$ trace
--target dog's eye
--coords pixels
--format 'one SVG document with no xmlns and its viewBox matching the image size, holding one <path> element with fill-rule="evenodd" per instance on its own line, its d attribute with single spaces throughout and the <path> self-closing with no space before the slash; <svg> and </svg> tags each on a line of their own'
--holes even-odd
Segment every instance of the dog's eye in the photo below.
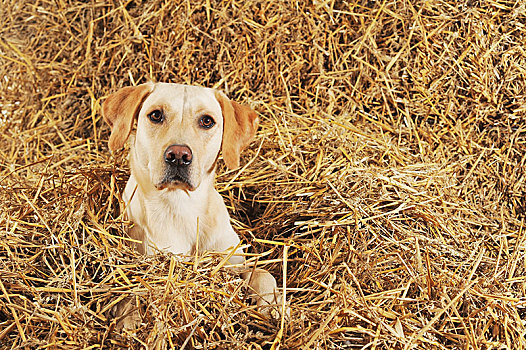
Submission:
<svg viewBox="0 0 526 350">
<path fill-rule="evenodd" d="M 161 110 L 155 110 L 153 111 L 146 116 L 154 123 L 160 123 L 164 120 L 164 116 Z"/>
<path fill-rule="evenodd" d="M 203 115 L 199 120 L 199 125 L 203 128 L 208 129 L 214 126 L 215 124 L 215 122 L 213 118 L 207 115 Z"/>
</svg>

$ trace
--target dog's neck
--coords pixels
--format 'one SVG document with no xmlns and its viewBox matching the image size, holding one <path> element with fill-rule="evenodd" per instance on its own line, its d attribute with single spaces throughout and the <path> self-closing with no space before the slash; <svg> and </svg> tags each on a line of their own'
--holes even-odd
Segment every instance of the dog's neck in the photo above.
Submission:
<svg viewBox="0 0 526 350">
<path fill-rule="evenodd" d="M 172 189 L 158 190 L 147 181 L 143 181 L 132 172 L 128 186 L 134 186 L 126 189 L 131 195 L 127 198 L 128 202 L 132 197 L 136 197 L 135 205 L 130 203 L 128 210 L 135 222 L 145 229 L 146 252 L 153 255 L 158 249 L 178 254 L 190 252 L 194 248 L 199 235 L 200 246 L 206 245 L 210 215 L 214 215 L 209 208 L 211 195 L 214 191 L 215 171 L 204 176 L 198 187 L 193 191 L 188 191 L 181 189 Z M 207 213 L 206 217 L 199 217 L 200 213 Z M 142 209 L 134 206 L 139 205 Z"/>
</svg>

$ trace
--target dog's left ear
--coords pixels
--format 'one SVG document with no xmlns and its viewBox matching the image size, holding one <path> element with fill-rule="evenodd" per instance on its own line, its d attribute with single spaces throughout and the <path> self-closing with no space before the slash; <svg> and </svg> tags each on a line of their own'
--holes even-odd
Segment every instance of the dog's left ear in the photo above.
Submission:
<svg viewBox="0 0 526 350">
<path fill-rule="evenodd" d="M 255 111 L 248 107 L 237 103 L 228 99 L 221 91 L 215 91 L 215 96 L 221 107 L 224 120 L 222 146 L 222 152 L 225 163 L 229 169 L 234 169 L 239 167 L 241 151 L 248 146 L 251 140 L 255 135 L 259 123 L 259 119 Z"/>
<path fill-rule="evenodd" d="M 125 87 L 112 94 L 106 99 L 102 105 L 102 113 L 104 120 L 111 126 L 111 133 L 108 144 L 111 152 L 123 147 L 132 129 L 133 123 L 139 112 L 143 102 L 153 89 L 154 83 L 147 83 L 136 86 Z"/>
</svg>

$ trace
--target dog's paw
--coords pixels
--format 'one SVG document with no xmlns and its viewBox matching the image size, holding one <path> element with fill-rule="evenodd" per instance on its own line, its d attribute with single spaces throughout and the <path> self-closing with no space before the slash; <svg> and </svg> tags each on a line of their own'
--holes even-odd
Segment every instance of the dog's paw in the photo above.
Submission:
<svg viewBox="0 0 526 350">
<path fill-rule="evenodd" d="M 260 269 L 256 269 L 242 275 L 247 280 L 249 288 L 249 296 L 256 304 L 260 313 L 267 317 L 274 319 L 280 319 L 283 312 L 283 294 L 278 290 L 275 278 L 267 271 Z M 285 305 L 285 317 L 290 316 L 290 311 L 287 305 Z"/>
<path fill-rule="evenodd" d="M 285 318 L 288 319 L 290 318 L 290 308 L 288 304 L 283 305 L 283 295 L 279 291 L 275 290 L 272 294 L 254 296 L 252 295 L 253 300 L 255 301 L 257 305 L 259 310 L 264 316 L 277 320 L 281 319 L 283 312 Z"/>
</svg>

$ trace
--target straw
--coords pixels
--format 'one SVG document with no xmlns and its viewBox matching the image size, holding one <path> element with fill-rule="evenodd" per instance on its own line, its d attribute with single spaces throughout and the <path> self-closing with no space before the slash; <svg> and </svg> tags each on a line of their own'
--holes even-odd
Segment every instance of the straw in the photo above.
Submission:
<svg viewBox="0 0 526 350">
<path fill-rule="evenodd" d="M 0 20 L 0 338 L 1 348 L 183 348 L 377 349 L 526 348 L 526 84 L 526 5 L 519 1 L 315 1 L 311 2 L 223 1 L 31 1 L 4 0 Z M 230 97 L 257 110 L 261 123 L 256 139 L 242 155 L 241 168 L 231 172 L 219 161 L 217 186 L 226 204 L 251 264 L 269 270 L 286 288 L 283 319 L 265 318 L 251 302 L 241 278 L 226 264 L 225 254 L 205 252 L 189 257 L 140 255 L 128 246 L 121 194 L 129 175 L 126 149 L 110 154 L 107 145 L 109 129 L 102 119 L 99 106 L 111 92 L 150 80 L 218 87 Z M 137 332 L 118 331 L 113 305 L 127 298 L 139 307 L 143 320 Z"/>
</svg>

